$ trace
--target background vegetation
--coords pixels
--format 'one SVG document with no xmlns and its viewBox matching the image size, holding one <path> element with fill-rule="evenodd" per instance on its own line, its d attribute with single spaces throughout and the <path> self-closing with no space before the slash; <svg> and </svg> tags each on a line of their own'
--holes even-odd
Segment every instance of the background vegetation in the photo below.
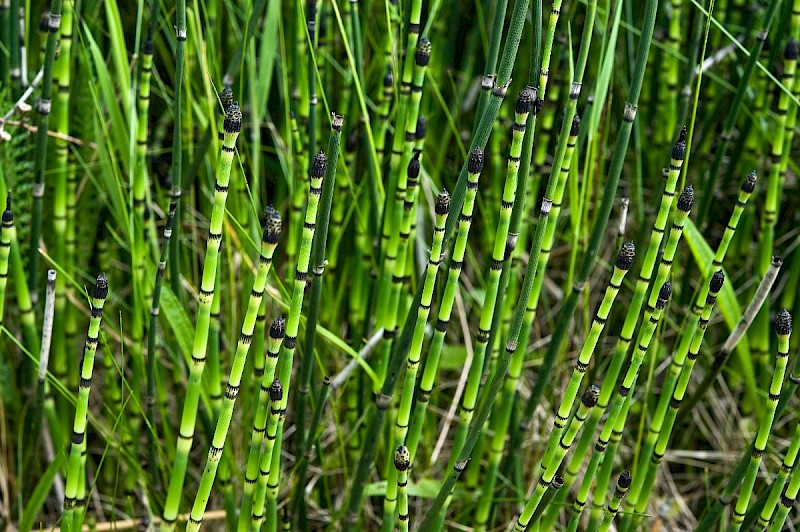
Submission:
<svg viewBox="0 0 800 532">
<path fill-rule="evenodd" d="M 719 0 L 508 0 L 194 1 L 1 0 L 0 5 L 0 197 L 8 197 L 0 231 L 0 522 L 7 529 L 287 529 L 630 530 L 643 529 L 795 529 L 800 418 L 794 396 L 800 377 L 791 316 L 800 310 L 796 148 L 800 0 Z"/>
</svg>

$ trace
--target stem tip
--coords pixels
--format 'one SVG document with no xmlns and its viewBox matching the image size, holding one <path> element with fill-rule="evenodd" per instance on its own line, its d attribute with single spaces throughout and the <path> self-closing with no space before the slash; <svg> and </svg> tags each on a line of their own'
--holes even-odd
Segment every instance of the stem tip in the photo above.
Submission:
<svg viewBox="0 0 800 532">
<path fill-rule="evenodd" d="M 270 388 L 269 392 L 271 401 L 275 403 L 282 401 L 283 395 L 283 388 L 280 380 L 276 378 L 273 382 Z"/>
<path fill-rule="evenodd" d="M 629 270 L 632 265 L 633 261 L 635 257 L 635 245 L 633 241 L 628 241 L 630 242 L 625 243 L 620 250 L 615 264 L 617 268 L 625 271 Z"/>
<path fill-rule="evenodd" d="M 106 276 L 103 272 L 96 278 L 96 283 L 94 289 L 94 298 L 96 299 L 103 300 L 107 298 L 108 292 L 108 281 Z"/>
<path fill-rule="evenodd" d="M 280 316 L 273 321 L 270 327 L 269 334 L 271 338 L 275 339 L 279 339 L 284 337 L 285 333 L 286 320 L 284 316 Z"/>
<path fill-rule="evenodd" d="M 693 204 L 694 198 L 694 192 L 693 188 L 690 184 L 689 186 L 685 187 L 678 200 L 677 207 L 680 211 L 687 213 L 691 210 Z"/>
<path fill-rule="evenodd" d="M 714 294 L 718 293 L 721 289 L 723 285 L 725 277 L 722 269 L 718 269 L 713 275 L 710 281 L 709 286 L 709 291 Z"/>
<path fill-rule="evenodd" d="M 790 313 L 786 309 L 782 309 L 778 314 L 775 321 L 775 331 L 777 335 L 782 336 L 787 336 L 791 334 L 792 328 L 792 317 Z"/>
<path fill-rule="evenodd" d="M 475 147 L 473 151 L 471 152 L 468 163 L 468 169 L 469 173 L 474 174 L 478 174 L 482 171 L 484 164 L 484 154 L 483 150 L 479 147 Z"/>
<path fill-rule="evenodd" d="M 314 158 L 311 170 L 311 177 L 320 179 L 324 177 L 325 172 L 327 163 L 327 157 L 323 151 L 321 151 L 315 155 Z"/>
<path fill-rule="evenodd" d="M 237 134 L 241 131 L 243 115 L 237 102 L 233 102 L 227 110 L 225 119 L 223 123 L 224 131 L 229 134 Z"/>
<path fill-rule="evenodd" d="M 394 462 L 395 466 L 398 471 L 405 471 L 409 468 L 410 464 L 410 453 L 408 449 L 405 445 L 400 445 L 397 449 L 394 456 Z"/>
<path fill-rule="evenodd" d="M 757 175 L 755 170 L 752 170 L 746 177 L 741 187 L 741 191 L 749 194 L 753 192 L 754 190 L 757 179 Z"/>
<path fill-rule="evenodd" d="M 273 244 L 277 244 L 282 228 L 282 222 L 279 213 L 270 205 L 265 208 L 263 239 L 263 242 Z"/>
<path fill-rule="evenodd" d="M 451 200 L 449 193 L 446 189 L 442 189 L 442 191 L 437 195 L 435 205 L 435 211 L 437 215 L 447 215 L 449 211 Z"/>
<path fill-rule="evenodd" d="M 595 406 L 599 398 L 600 392 L 600 388 L 596 385 L 593 384 L 586 389 L 582 397 L 582 402 L 587 408 L 591 408 Z"/>
</svg>

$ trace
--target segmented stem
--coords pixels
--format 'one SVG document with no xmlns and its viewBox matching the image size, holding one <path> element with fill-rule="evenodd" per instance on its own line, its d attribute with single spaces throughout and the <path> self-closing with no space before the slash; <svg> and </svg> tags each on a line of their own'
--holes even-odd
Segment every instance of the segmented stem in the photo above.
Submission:
<svg viewBox="0 0 800 532">
<path fill-rule="evenodd" d="M 225 209 L 236 140 L 242 127 L 242 114 L 235 102 L 228 111 L 224 123 L 224 136 L 221 153 L 218 160 L 213 208 L 211 215 L 200 289 L 195 331 L 189 377 L 179 429 L 177 446 L 163 514 L 162 531 L 166 532 L 174 529 L 179 509 L 184 480 L 188 464 L 189 453 L 193 442 L 198 408 L 202 384 L 202 377 L 205 367 L 211 309 L 216 283 L 217 270 L 225 213 Z"/>
<path fill-rule="evenodd" d="M 83 522 L 83 513 L 86 505 L 85 494 L 86 435 L 89 397 L 91 387 L 95 356 L 97 349 L 103 310 L 108 293 L 108 282 L 104 273 L 97 277 L 91 302 L 91 316 L 82 360 L 80 364 L 80 382 L 68 462 L 64 504 L 64 511 L 61 522 L 62 531 L 80 530 Z"/>
</svg>

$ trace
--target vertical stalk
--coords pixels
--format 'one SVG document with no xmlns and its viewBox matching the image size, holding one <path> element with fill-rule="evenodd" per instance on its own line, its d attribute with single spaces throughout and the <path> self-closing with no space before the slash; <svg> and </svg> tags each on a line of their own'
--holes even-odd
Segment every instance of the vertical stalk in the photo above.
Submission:
<svg viewBox="0 0 800 532">
<path fill-rule="evenodd" d="M 397 471 L 398 512 L 398 527 L 401 532 L 408 532 L 409 528 L 409 516 L 408 493 L 407 489 L 408 481 L 408 470 L 410 466 L 410 455 L 407 447 L 402 445 L 397 448 L 394 458 L 394 464 Z"/>
<path fill-rule="evenodd" d="M 729 529 L 732 532 L 738 531 L 741 527 L 752 493 L 759 467 L 771 432 L 787 366 L 789 351 L 789 345 L 792 326 L 792 318 L 788 311 L 784 309 L 778 313 L 775 322 L 775 332 L 778 337 L 778 347 L 776 365 L 771 381 L 766 409 L 762 416 L 750 459 L 736 504 L 732 520 Z"/>
<path fill-rule="evenodd" d="M 101 274 L 97 277 L 91 302 L 91 317 L 83 356 L 80 366 L 80 382 L 68 462 L 67 477 L 64 504 L 64 511 L 61 522 L 61 531 L 81 531 L 86 500 L 80 498 L 79 485 L 84 483 L 86 474 L 85 466 L 86 460 L 86 436 L 89 396 L 91 387 L 95 356 L 97 349 L 103 310 L 108 293 L 108 282 L 105 274 Z"/>
<path fill-rule="evenodd" d="M 306 209 L 303 230 L 289 312 L 286 325 L 286 334 L 283 346 L 283 355 L 279 362 L 277 373 L 283 389 L 283 396 L 280 402 L 280 414 L 277 424 L 277 437 L 270 451 L 272 455 L 262 454 L 262 464 L 270 464 L 265 469 L 262 465 L 262 478 L 266 479 L 265 494 L 271 494 L 279 486 L 282 437 L 293 365 L 301 314 L 308 274 L 321 197 L 327 176 L 333 178 L 333 174 L 328 172 L 328 159 L 322 151 L 314 157 L 314 163 L 311 170 L 309 194 Z M 259 505 L 258 492 L 253 512 L 261 514 L 263 510 L 263 502 Z M 275 517 L 270 510 L 267 516 L 268 522 L 275 522 Z M 338 157 L 338 142 L 337 151 L 333 156 L 335 161 Z M 313 357 L 313 353 L 306 353 L 304 357 Z"/>
<path fill-rule="evenodd" d="M 639 453 L 640 459 L 635 480 L 631 488 L 631 503 L 635 508 L 636 514 L 626 515 L 619 527 L 622 530 L 638 529 L 647 506 L 648 499 L 675 423 L 677 411 L 681 406 L 689 381 L 690 376 L 699 354 L 703 339 L 719 292 L 724 282 L 723 270 L 717 270 L 710 279 L 708 292 L 704 304 L 699 325 L 694 334 L 687 353 L 677 349 L 662 387 L 661 395 L 643 447 Z"/>
<path fill-rule="evenodd" d="M 148 428 L 147 432 L 148 444 L 148 458 L 151 477 L 156 489 L 161 487 L 162 481 L 159 472 L 156 445 L 157 434 L 155 409 L 156 403 L 156 375 L 157 371 L 156 360 L 156 342 L 160 304 L 161 289 L 166 269 L 170 239 L 172 234 L 176 204 L 173 199 L 170 204 L 164 228 L 161 251 L 152 292 L 151 308 L 148 326 L 148 336 L 146 370 L 146 399 Z"/>
<path fill-rule="evenodd" d="M 633 124 L 635 118 L 650 49 L 658 4 L 658 0 L 647 0 L 645 7 L 640 40 L 628 95 L 610 166 L 602 195 L 602 201 L 599 207 L 585 253 L 578 272 L 573 281 L 573 286 L 562 305 L 557 318 L 555 328 L 544 359 L 542 370 L 537 377 L 529 402 L 535 408 L 550 378 L 554 364 L 578 301 L 588 284 L 588 280 L 613 207 Z"/>
<path fill-rule="evenodd" d="M 43 203 L 43 198 L 45 190 L 45 181 L 49 119 L 52 103 L 52 89 L 56 47 L 59 36 L 62 10 L 62 0 L 53 0 L 47 22 L 47 34 L 41 95 L 37 108 L 39 115 L 37 137 L 34 158 L 35 164 L 33 190 L 33 212 L 29 253 L 29 267 L 30 275 L 28 279 L 32 302 L 37 303 L 37 294 L 39 262 L 39 242 L 41 234 Z M 28 376 L 24 375 L 26 385 Z"/>
<path fill-rule="evenodd" d="M 189 378 L 180 424 L 177 446 L 165 504 L 161 528 L 163 532 L 174 530 L 179 508 L 189 456 L 194 436 L 203 372 L 205 367 L 210 315 L 216 284 L 217 265 L 221 243 L 225 212 L 225 208 L 236 141 L 242 128 L 242 115 L 237 103 L 229 108 L 224 121 L 224 136 L 221 153 L 218 160 L 213 208 L 211 216 L 203 269 Z M 173 192 L 181 188 L 173 183 Z M 180 196 L 173 194 L 173 200 L 177 202 Z M 172 256 L 171 260 L 175 261 L 176 257 Z"/>
<path fill-rule="evenodd" d="M 281 230 L 281 219 L 278 213 L 269 205 L 265 212 L 265 218 L 259 262 L 236 350 L 234 355 L 223 401 L 205 466 L 186 530 L 196 532 L 200 528 L 216 475 L 224 449 L 241 383 L 242 377 L 254 330 L 257 314 L 266 289 L 267 277 L 272 265 L 273 255 L 278 243 Z"/>
<path fill-rule="evenodd" d="M 174 227 L 175 237 L 170 242 L 170 279 L 172 291 L 179 297 L 182 292 L 180 277 L 180 237 L 181 219 L 180 198 L 182 194 L 182 160 L 183 154 L 182 135 L 183 131 L 182 112 L 182 103 L 185 56 L 185 48 L 187 39 L 186 0 L 176 0 L 176 25 L 175 72 L 173 98 L 173 132 L 172 167 L 171 171 L 172 185 L 171 196 L 176 203 L 175 217 L 177 221 Z"/>
<path fill-rule="evenodd" d="M 298 380 L 298 392 L 295 396 L 294 410 L 296 417 L 296 445 L 298 449 L 303 449 L 305 440 L 305 425 L 306 405 L 311 379 L 317 325 L 321 300 L 323 275 L 328 262 L 325 258 L 332 203 L 335 192 L 336 174 L 343 123 L 343 116 L 332 113 L 332 123 L 327 150 L 329 156 L 320 201 L 320 208 L 317 218 L 317 226 L 311 246 L 311 268 L 313 276 L 310 283 L 309 302 L 303 352 L 305 355 L 302 360 Z M 300 479 L 297 489 L 305 490 L 304 479 Z"/>
<path fill-rule="evenodd" d="M 260 457 L 265 435 L 267 431 L 267 420 L 269 412 L 270 394 L 270 387 L 273 380 L 280 350 L 285 334 L 286 319 L 281 316 L 272 321 L 269 332 L 269 338 L 264 370 L 260 382 L 260 388 L 258 396 L 245 472 L 245 480 L 238 524 L 238 532 L 248 532 L 253 506 L 253 496 L 258 478 Z"/>
<path fill-rule="evenodd" d="M 750 81 L 761 52 L 768 35 L 769 30 L 781 0 L 770 0 L 769 4 L 763 18 L 760 22 L 761 28 L 755 42 L 749 51 L 749 57 L 739 81 L 738 86 L 720 137 L 720 143 L 716 146 L 714 159 L 709 171 L 705 174 L 701 184 L 701 189 L 705 191 L 699 206 L 696 222 L 697 226 L 702 230 L 705 226 L 714 192 L 716 181 L 733 135 L 739 113 L 746 93 L 750 85 Z"/>
</svg>

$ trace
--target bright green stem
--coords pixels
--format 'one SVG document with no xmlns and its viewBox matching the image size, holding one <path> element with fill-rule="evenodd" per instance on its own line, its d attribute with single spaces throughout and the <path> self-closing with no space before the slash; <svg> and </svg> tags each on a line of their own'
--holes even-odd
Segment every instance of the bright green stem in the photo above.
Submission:
<svg viewBox="0 0 800 532">
<path fill-rule="evenodd" d="M 83 515 L 86 504 L 86 499 L 79 499 L 82 483 L 85 487 L 86 443 L 86 433 L 88 416 L 89 400 L 95 357 L 99 340 L 99 336 L 103 310 L 108 293 L 108 284 L 105 274 L 100 274 L 97 279 L 91 301 L 91 315 L 83 358 L 80 365 L 80 382 L 68 462 L 64 506 L 64 511 L 61 522 L 61 530 L 66 531 L 76 531 L 82 529 Z"/>
<path fill-rule="evenodd" d="M 411 414 L 412 402 L 417 383 L 418 372 L 427 322 L 429 317 L 438 269 L 442 259 L 444 228 L 447 215 L 449 211 L 450 197 L 445 189 L 437 196 L 436 205 L 436 216 L 431 247 L 420 305 L 420 309 L 415 323 L 413 340 L 408 355 L 406 373 L 396 417 L 396 423 L 394 433 L 394 442 L 399 445 L 406 441 Z M 389 509 L 393 510 L 392 497 L 396 498 L 394 490 L 389 489 L 388 480 L 384 503 L 384 517 Z"/>
<path fill-rule="evenodd" d="M 427 360 L 419 385 L 416 404 L 412 413 L 410 430 L 406 439 L 412 462 L 415 460 L 431 393 L 437 380 L 440 357 L 446 331 L 450 319 L 467 246 L 480 174 L 483 168 L 483 151 L 477 148 L 470 156 L 469 182 L 466 197 L 462 209 L 456 239 L 451 257 L 446 283 L 440 304 L 434 335 L 428 350 Z"/>
<path fill-rule="evenodd" d="M 332 203 L 335 191 L 336 175 L 343 122 L 343 116 L 332 113 L 332 128 L 329 136 L 328 149 L 330 156 L 326 170 L 320 202 L 320 210 L 317 216 L 317 228 L 314 234 L 311 252 L 312 275 L 309 297 L 309 308 L 306 316 L 305 343 L 299 376 L 298 390 L 295 399 L 294 409 L 296 417 L 296 449 L 305 449 L 306 431 L 306 406 L 311 380 L 318 318 L 322 293 L 322 283 L 327 261 L 325 257 Z M 296 486 L 296 498 L 303 505 L 306 481 L 304 468 Z M 305 516 L 305 509 L 302 505 L 297 511 Z"/>
<path fill-rule="evenodd" d="M 313 242 L 326 171 L 328 167 L 328 159 L 322 151 L 315 156 L 311 169 L 310 186 L 304 220 L 303 230 L 290 306 L 286 326 L 286 335 L 283 345 L 283 356 L 279 361 L 277 370 L 278 378 L 283 387 L 282 398 L 279 405 L 280 413 L 277 422 L 277 431 L 279 435 L 283 434 L 283 430 L 290 386 L 294 355 L 295 354 L 301 314 L 309 270 Z M 262 454 L 262 478 L 265 483 L 265 495 L 272 495 L 277 489 L 280 477 L 280 452 L 282 441 L 273 439 Z M 259 505 L 259 495 L 257 490 L 256 503 L 253 510 L 253 515 L 263 515 L 263 497 Z M 334 164 L 338 158 L 338 151 L 333 156 Z M 305 357 L 313 357 L 313 353 L 306 353 Z"/>
<path fill-rule="evenodd" d="M 320 199 L 319 212 L 317 216 L 317 227 L 313 237 L 310 260 L 313 274 L 310 285 L 309 302 L 309 310 L 306 316 L 307 320 L 304 352 L 299 375 L 298 392 L 295 396 L 295 403 L 294 407 L 297 418 L 296 427 L 297 431 L 296 442 L 298 448 L 303 449 L 305 440 L 305 421 L 307 396 L 309 391 L 318 317 L 322 292 L 322 281 L 327 262 L 325 258 L 332 203 L 335 191 L 336 175 L 343 122 L 343 116 L 332 113 L 332 129 L 329 136 L 327 152 L 329 156 Z M 305 479 L 300 479 L 301 486 Z"/>
<path fill-rule="evenodd" d="M 281 407 L 284 395 L 280 380 L 276 378 L 269 389 L 270 405 L 266 428 L 266 437 L 259 464 L 259 475 L 250 516 L 252 529 L 260 530 L 264 519 L 265 503 L 268 482 L 272 465 L 276 442 L 282 435 L 279 425 L 283 414 Z M 242 516 L 240 520 L 245 519 L 249 516 Z"/>
<path fill-rule="evenodd" d="M 640 460 L 631 490 L 631 503 L 635 508 L 637 513 L 626 516 L 620 526 L 620 530 L 630 530 L 631 524 L 636 530 L 646 509 L 652 487 L 656 478 L 658 468 L 666 450 L 674 424 L 677 412 L 685 395 L 693 368 L 696 362 L 718 293 L 721 289 L 724 278 L 722 270 L 718 270 L 712 277 L 702 311 L 699 325 L 694 334 L 688 349 L 684 350 L 679 347 L 674 355 L 669 371 L 662 386 L 661 395 L 646 438 L 643 449 L 639 454 Z"/>
<path fill-rule="evenodd" d="M 501 273 L 506 258 L 506 248 L 512 211 L 516 195 L 521 154 L 527 119 L 534 103 L 534 91 L 527 86 L 518 97 L 514 121 L 512 128 L 512 143 L 507 165 L 506 177 L 500 205 L 499 220 L 495 234 L 488 281 L 483 303 L 475 347 L 459 412 L 459 422 L 450 456 L 449 468 L 454 466 L 454 459 L 459 455 L 477 404 L 490 330 L 494 314 Z"/>
<path fill-rule="evenodd" d="M 631 477 L 630 472 L 626 471 L 619 476 L 613 497 L 606 509 L 603 520 L 597 529 L 602 532 L 608 532 L 621 506 L 622 500 L 625 496 L 629 488 L 631 481 Z M 589 530 L 594 530 L 590 528 Z"/>
<path fill-rule="evenodd" d="M 277 246 L 281 223 L 280 218 L 275 210 L 268 207 L 266 217 L 259 263 L 241 330 L 240 336 L 232 363 L 225 394 L 205 466 L 186 530 L 196 531 L 200 528 L 216 475 L 224 449 L 237 397 L 240 389 L 242 377 L 256 322 L 256 318 L 265 292 L 268 274 L 271 268 L 274 251 Z"/>
<path fill-rule="evenodd" d="M 578 391 L 594 354 L 598 342 L 604 328 L 615 299 L 620 289 L 624 278 L 632 264 L 634 256 L 634 246 L 632 242 L 625 245 L 620 252 L 613 268 L 612 275 L 594 319 L 560 403 L 540 466 L 545 471 L 555 470 L 557 466 L 554 461 L 557 451 L 558 444 L 561 439 L 578 395 Z"/>
<path fill-rule="evenodd" d="M 764 491 L 767 497 L 764 503 L 758 519 L 757 526 L 760 530 L 765 530 L 769 524 L 776 509 L 783 490 L 790 473 L 794 470 L 798 454 L 800 451 L 800 423 L 796 428 L 795 433 L 786 452 L 783 463 L 779 472 L 768 491 Z M 748 527 L 752 525 L 746 517 L 742 527 Z"/>
<path fill-rule="evenodd" d="M 260 386 L 245 471 L 245 479 L 238 523 L 238 531 L 248 532 L 253 504 L 253 496 L 259 475 L 259 462 L 265 435 L 267 431 L 267 424 L 270 400 L 270 387 L 273 382 L 281 346 L 285 333 L 285 320 L 282 316 L 274 320 L 270 328 L 268 346 L 266 354 L 263 373 L 261 377 Z"/>
<path fill-rule="evenodd" d="M 471 150 L 475 147 L 484 147 L 503 100 L 517 54 L 529 4 L 529 0 L 521 0 L 515 3 L 503 52 L 496 85 L 488 104 L 481 116 L 471 143 Z M 370 433 L 376 433 L 382 425 L 388 404 L 394 391 L 399 374 L 411 343 L 413 326 L 416 321 L 423 284 L 421 280 L 403 326 L 402 331 L 394 348 L 380 393 L 376 395 L 375 403 L 367 412 L 366 430 Z M 350 492 L 345 519 L 346 523 L 355 524 L 362 509 L 363 495 L 375 450 L 373 446 L 365 446 L 360 456 Z M 461 169 L 452 197 L 453 209 L 459 214 L 464 201 L 467 184 L 467 160 Z M 447 219 L 444 236 L 444 242 L 448 240 L 456 226 L 458 217 L 451 214 Z M 469 444 L 469 452 L 478 436 L 478 431 L 474 430 L 473 442 Z M 446 495 L 442 495 L 442 503 Z"/>
<path fill-rule="evenodd" d="M 557 357 L 579 299 L 588 285 L 588 280 L 611 214 L 634 121 L 650 49 L 658 4 L 658 0 L 647 0 L 645 7 L 640 40 L 628 95 L 610 166 L 602 195 L 602 201 L 596 213 L 596 217 L 586 250 L 572 288 L 562 305 L 543 363 L 542 368 L 537 377 L 529 402 L 535 408 L 548 384 Z"/>
<path fill-rule="evenodd" d="M 771 432 L 787 366 L 791 331 L 791 317 L 786 310 L 782 310 L 776 319 L 775 327 L 778 338 L 778 347 L 776 365 L 770 385 L 766 409 L 762 415 L 754 446 L 750 454 L 750 458 L 737 501 L 729 530 L 738 531 L 741 527 L 752 493 L 759 467 Z"/>
<path fill-rule="evenodd" d="M 237 104 L 233 104 L 228 111 L 224 125 L 225 133 L 223 138 L 222 151 L 218 159 L 213 207 L 210 222 L 201 282 L 189 377 L 180 423 L 177 445 L 166 500 L 161 528 L 163 532 L 174 530 L 175 524 L 179 510 L 183 485 L 194 435 L 199 401 L 201 392 L 203 371 L 205 367 L 211 308 L 216 284 L 217 266 L 222 237 L 226 203 L 236 140 L 240 132 L 242 116 Z"/>
<path fill-rule="evenodd" d="M 701 311 L 708 291 L 708 283 L 714 271 L 721 268 L 731 242 L 736 231 L 742 215 L 755 187 L 756 179 L 756 173 L 751 171 L 746 177 L 740 188 L 736 203 L 715 254 L 711 265 L 706 274 L 706 279 L 700 286 L 694 299 L 691 314 L 681 329 L 681 336 L 678 343 L 680 352 L 687 350 L 690 342 L 693 337 L 699 323 Z M 713 381 L 708 379 L 706 384 L 702 384 L 687 400 L 687 410 L 701 397 L 700 393 L 704 393 Z M 714 364 L 711 371 L 721 371 L 722 366 Z"/>
<path fill-rule="evenodd" d="M 574 510 L 575 514 L 580 514 L 586 502 L 591 484 L 600 463 L 609 460 L 613 461 L 613 456 L 605 456 L 613 432 L 617 427 L 618 422 L 624 422 L 630 402 L 629 401 L 638 376 L 639 371 L 657 326 L 660 320 L 668 298 L 671 294 L 671 287 L 670 283 L 665 283 L 659 292 L 659 297 L 653 311 L 644 322 L 639 331 L 635 349 L 624 378 L 618 389 L 610 410 L 592 454 L 588 468 L 581 486 Z M 595 494 L 595 505 L 605 497 L 605 484 L 602 491 L 596 487 Z M 602 480 L 598 478 L 598 487 Z"/>
<path fill-rule="evenodd" d="M 776 511 L 768 532 L 778 532 L 782 530 L 789 512 L 792 508 L 797 500 L 798 492 L 800 492 L 800 471 L 796 467 L 790 476 L 789 481 L 781 498 L 781 504 Z"/>
<path fill-rule="evenodd" d="M 548 460 L 542 464 L 544 471 L 536 483 L 533 492 L 516 521 L 514 528 L 515 532 L 524 532 L 534 520 L 534 516 L 541 512 L 539 508 L 545 494 L 550 487 L 556 475 L 557 470 L 576 438 L 591 410 L 596 404 L 600 389 L 596 386 L 591 386 L 584 394 L 582 400 L 574 417 L 560 438 L 558 447 L 548 456 L 544 457 Z"/>
</svg>

